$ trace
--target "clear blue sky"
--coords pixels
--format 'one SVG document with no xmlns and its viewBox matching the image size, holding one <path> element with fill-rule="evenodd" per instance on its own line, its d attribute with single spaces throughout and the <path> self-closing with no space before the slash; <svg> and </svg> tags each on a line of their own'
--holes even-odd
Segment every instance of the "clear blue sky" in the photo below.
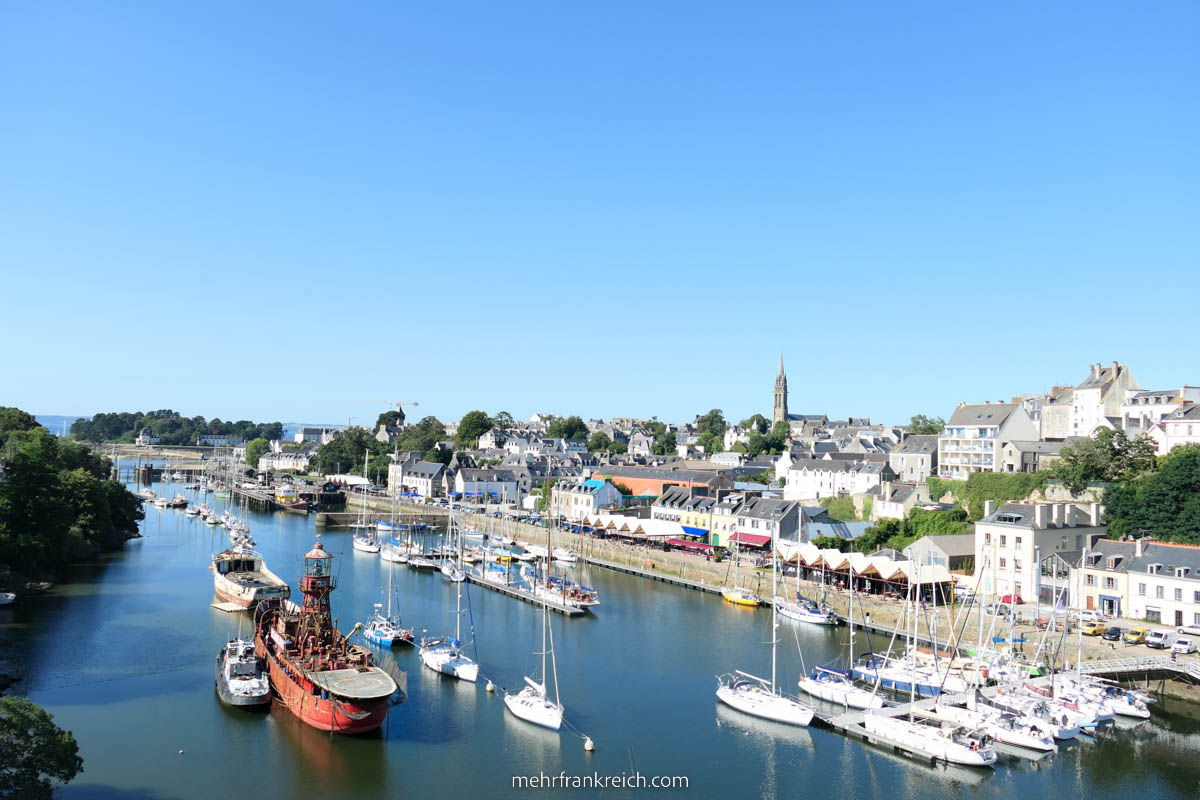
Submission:
<svg viewBox="0 0 1200 800">
<path fill-rule="evenodd" d="M 0 403 L 60 414 L 170 407 L 211 417 L 323 421 L 370 420 L 389 400 L 420 400 L 418 412 L 452 419 L 471 409 L 685 418 L 718 406 L 733 420 L 768 409 L 780 349 L 788 364 L 793 411 L 901 422 L 915 412 L 948 415 L 958 401 L 994 400 L 1084 378 L 1089 362 L 1121 360 L 1148 389 L 1200 382 L 1195 332 L 1200 279 L 1200 3 L 800 3 L 717 5 L 694 1 L 673 3 L 73 3 L 11 2 L 0 8 L 0 331 Z"/>
</svg>

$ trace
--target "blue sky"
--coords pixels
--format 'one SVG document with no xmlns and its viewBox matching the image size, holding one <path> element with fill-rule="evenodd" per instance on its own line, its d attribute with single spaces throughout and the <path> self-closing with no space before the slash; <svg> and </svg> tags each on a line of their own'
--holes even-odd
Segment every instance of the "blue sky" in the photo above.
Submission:
<svg viewBox="0 0 1200 800">
<path fill-rule="evenodd" d="M 471 409 L 685 418 L 718 406 L 733 420 L 768 410 L 780 349 L 788 362 L 792 411 L 902 422 L 914 413 L 949 415 L 957 401 L 993 400 L 1082 380 L 1090 362 L 1121 360 L 1148 389 L 1200 382 L 1194 332 L 1200 285 L 1200 4 L 888 3 L 348 3 L 58 4 L 14 1 L 0 9 L 0 333 L 9 344 L 0 363 L 0 403 L 59 414 L 170 407 L 207 417 L 330 421 L 371 419 L 389 400 L 420 400 L 419 412 L 452 419 Z"/>
</svg>

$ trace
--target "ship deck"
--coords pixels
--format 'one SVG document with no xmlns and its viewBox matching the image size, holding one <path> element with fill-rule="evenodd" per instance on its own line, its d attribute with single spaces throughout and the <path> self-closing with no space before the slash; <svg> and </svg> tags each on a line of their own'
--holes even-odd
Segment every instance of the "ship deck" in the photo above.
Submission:
<svg viewBox="0 0 1200 800">
<path fill-rule="evenodd" d="M 335 670 L 307 672 L 314 684 L 334 695 L 350 699 L 373 699 L 390 696 L 397 688 L 395 681 L 379 667 L 372 667 L 363 672 L 353 668 Z"/>
</svg>

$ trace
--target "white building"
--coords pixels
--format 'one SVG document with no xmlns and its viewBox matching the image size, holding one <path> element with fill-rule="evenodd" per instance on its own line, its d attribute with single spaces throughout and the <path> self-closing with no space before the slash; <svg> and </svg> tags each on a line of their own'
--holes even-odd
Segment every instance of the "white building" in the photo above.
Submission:
<svg viewBox="0 0 1200 800">
<path fill-rule="evenodd" d="M 1130 438 L 1148 432 L 1152 427 L 1183 406 L 1200 402 L 1200 387 L 1192 386 L 1184 386 L 1177 390 L 1153 391 L 1137 391 L 1130 394 L 1120 408 L 1121 427 Z"/>
<path fill-rule="evenodd" d="M 1050 557 L 1055 555 L 1071 565 L 1078 565 L 1083 551 L 1106 534 L 1107 527 L 1101 524 L 1101 505 L 1093 503 L 1087 506 L 1069 503 L 1008 503 L 996 510 L 989 500 L 985 505 L 985 516 L 975 524 L 975 580 L 980 591 L 990 596 L 1019 595 L 1025 602 L 1035 602 L 1039 597 L 1043 604 L 1054 603 L 1055 584 L 1043 576 L 1042 564 Z M 1075 605 L 1079 587 L 1063 583 L 1068 592 L 1067 604 Z"/>
<path fill-rule="evenodd" d="M 292 451 L 282 450 L 277 452 L 269 452 L 262 455 L 258 461 L 257 468 L 259 472 L 276 471 L 294 471 L 300 473 L 307 473 L 310 465 L 312 453 L 298 450 Z"/>
<path fill-rule="evenodd" d="M 1149 430 L 1149 436 L 1157 443 L 1157 455 L 1165 455 L 1178 446 L 1188 444 L 1200 444 L 1200 403 L 1182 407 L 1163 418 L 1163 420 Z"/>
<path fill-rule="evenodd" d="M 143 427 L 135 441 L 136 444 L 146 446 L 160 444 L 161 437 L 152 433 L 149 428 Z"/>
<path fill-rule="evenodd" d="M 924 482 L 937 471 L 938 435 L 910 435 L 904 439 L 900 446 L 889 453 L 888 462 L 900 481 L 911 483 Z"/>
<path fill-rule="evenodd" d="M 1121 410 L 1128 395 L 1134 390 L 1139 390 L 1140 386 L 1127 367 L 1112 361 L 1111 367 L 1103 367 L 1098 363 L 1091 366 L 1087 379 L 1075 387 L 1072 399 L 1070 436 L 1090 437 L 1099 427 L 1120 428 Z M 1026 439 L 1037 437 L 1016 437 Z"/>
<path fill-rule="evenodd" d="M 890 467 L 885 464 L 839 460 L 793 459 L 783 475 L 785 479 L 784 499 L 791 501 L 805 501 L 864 493 L 877 486 L 884 480 L 891 480 L 895 477 Z"/>
<path fill-rule="evenodd" d="M 335 428 L 313 427 L 305 427 L 297 430 L 294 435 L 294 441 L 298 443 L 313 442 L 320 444 L 325 444 L 331 441 L 340 434 L 340 430 Z"/>
<path fill-rule="evenodd" d="M 239 437 L 228 435 L 205 434 L 197 437 L 197 445 L 202 446 L 224 447 L 242 444 L 243 440 Z"/>
<path fill-rule="evenodd" d="M 1129 595 L 1127 606 L 1129 616 L 1174 627 L 1200 625 L 1200 546 L 1160 543 L 1139 539 L 1137 551 L 1129 564 L 1127 572 Z"/>
<path fill-rule="evenodd" d="M 1038 439 L 1039 431 L 1020 404 L 1004 403 L 986 403 L 972 405 L 960 404 L 938 439 L 938 476 L 945 479 L 964 480 L 972 473 L 1001 471 L 1002 446 L 1009 441 Z"/>
<path fill-rule="evenodd" d="M 590 479 L 571 485 L 558 485 L 551 488 L 551 515 L 576 521 L 603 511 L 608 513 L 622 507 L 623 498 L 620 490 L 607 480 Z"/>
</svg>

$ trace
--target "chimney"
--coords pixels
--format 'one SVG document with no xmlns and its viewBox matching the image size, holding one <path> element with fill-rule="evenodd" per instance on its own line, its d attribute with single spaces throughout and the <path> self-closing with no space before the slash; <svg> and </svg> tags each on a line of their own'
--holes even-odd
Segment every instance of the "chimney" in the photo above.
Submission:
<svg viewBox="0 0 1200 800">
<path fill-rule="evenodd" d="M 1099 503 L 1094 502 L 1090 504 L 1089 512 L 1090 510 L 1090 522 L 1091 526 L 1096 527 L 1100 526 L 1101 508 Z"/>
<path fill-rule="evenodd" d="M 984 505 L 984 516 L 986 517 L 991 515 L 995 510 L 996 506 L 995 501 L 991 500 L 985 500 Z"/>
<path fill-rule="evenodd" d="M 1051 508 L 1051 522 L 1053 527 L 1062 527 L 1064 523 L 1063 517 L 1066 512 L 1064 504 L 1054 503 Z"/>
<path fill-rule="evenodd" d="M 1045 513 L 1047 504 L 1043 503 L 1037 503 L 1034 505 L 1035 513 L 1035 529 L 1038 530 L 1046 528 L 1046 515 Z"/>
<path fill-rule="evenodd" d="M 1112 365 L 1112 373 L 1114 378 L 1116 377 L 1119 367 L 1118 362 L 1113 360 Z"/>
<path fill-rule="evenodd" d="M 1136 539 L 1135 548 L 1135 557 L 1140 558 L 1143 554 L 1143 545 L 1144 537 L 1140 537 Z"/>
</svg>

